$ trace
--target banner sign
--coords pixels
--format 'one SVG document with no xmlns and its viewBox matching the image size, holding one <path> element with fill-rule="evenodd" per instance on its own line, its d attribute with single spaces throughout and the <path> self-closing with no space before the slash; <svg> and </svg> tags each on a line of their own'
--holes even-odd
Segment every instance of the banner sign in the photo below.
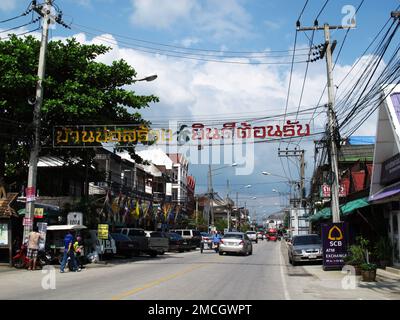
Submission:
<svg viewBox="0 0 400 320">
<path fill-rule="evenodd" d="M 98 239 L 103 240 L 104 240 L 108 239 L 109 227 L 109 225 L 107 224 L 99 224 L 98 227 Z"/>
<path fill-rule="evenodd" d="M 83 214 L 80 212 L 69 212 L 67 216 L 67 224 L 70 225 L 83 225 Z"/>
<path fill-rule="evenodd" d="M 33 219 L 31 218 L 23 218 L 23 226 L 32 226 L 33 224 Z"/>
<path fill-rule="evenodd" d="M 331 196 L 331 189 L 330 185 L 324 184 L 321 187 L 321 194 L 322 198 L 330 198 Z M 339 188 L 339 197 L 346 197 L 348 192 L 347 188 L 346 188 L 345 184 L 341 184 Z"/>
<path fill-rule="evenodd" d="M 34 213 L 34 218 L 36 218 L 40 219 L 44 217 L 44 208 L 35 208 Z"/>
<path fill-rule="evenodd" d="M 37 224 L 39 234 L 40 232 L 43 236 L 43 239 L 39 239 L 39 250 L 41 251 L 45 250 L 45 246 L 47 230 L 47 223 L 40 222 L 38 223 Z"/>
<path fill-rule="evenodd" d="M 212 124 L 208 125 L 199 122 L 190 124 L 180 123 L 174 123 L 176 129 L 152 128 L 142 125 L 90 125 L 68 126 L 57 126 L 53 127 L 53 147 L 91 147 L 100 146 L 104 143 L 118 143 L 126 145 L 139 143 L 146 144 L 158 144 L 156 143 L 169 144 L 175 143 L 182 145 L 192 142 L 196 142 L 196 145 L 214 140 L 235 139 L 238 143 L 243 142 L 248 139 L 273 139 L 302 137 L 311 135 L 310 122 L 301 124 L 300 121 L 287 120 L 283 123 L 279 124 L 273 123 L 269 120 L 262 119 L 257 121 L 253 126 L 248 122 L 228 122 L 221 124 Z M 261 124 L 260 121 L 266 122 Z"/>
<path fill-rule="evenodd" d="M 328 224 L 322 224 L 322 234 L 323 256 L 323 268 L 342 268 L 345 264 L 344 259 L 347 255 L 348 239 L 348 232 L 346 223 L 332 223 Z"/>
<path fill-rule="evenodd" d="M 26 196 L 26 200 L 27 202 L 31 202 L 36 201 L 36 191 L 34 187 L 27 187 L 25 190 Z"/>
</svg>

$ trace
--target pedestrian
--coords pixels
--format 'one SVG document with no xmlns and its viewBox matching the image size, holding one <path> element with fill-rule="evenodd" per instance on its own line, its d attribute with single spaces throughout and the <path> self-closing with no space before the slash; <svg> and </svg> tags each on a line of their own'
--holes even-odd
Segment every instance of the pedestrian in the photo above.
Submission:
<svg viewBox="0 0 400 320">
<path fill-rule="evenodd" d="M 82 241 L 82 237 L 81 236 L 77 236 L 76 240 L 73 245 L 74 250 L 76 258 L 76 263 L 77 261 L 78 268 L 82 269 L 83 267 L 84 248 Z"/>
<path fill-rule="evenodd" d="M 60 268 L 60 273 L 65 273 L 64 269 L 67 262 L 68 258 L 70 258 L 72 266 L 72 271 L 78 272 L 81 271 L 78 267 L 76 262 L 75 255 L 73 248 L 74 236 L 73 236 L 71 231 L 69 229 L 64 239 L 64 252 L 63 257 Z"/>
<path fill-rule="evenodd" d="M 39 246 L 39 240 L 44 238 L 43 237 L 38 231 L 38 230 L 37 226 L 33 226 L 33 231 L 29 233 L 28 237 L 27 258 L 30 259 L 29 263 L 28 270 L 34 270 L 36 269 L 36 265 L 37 257 Z"/>
</svg>

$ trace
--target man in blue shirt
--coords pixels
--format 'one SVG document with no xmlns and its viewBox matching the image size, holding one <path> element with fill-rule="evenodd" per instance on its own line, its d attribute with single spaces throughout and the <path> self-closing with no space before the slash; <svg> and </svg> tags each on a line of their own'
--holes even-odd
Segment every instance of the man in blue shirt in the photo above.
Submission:
<svg viewBox="0 0 400 320">
<path fill-rule="evenodd" d="M 68 256 L 71 260 L 73 270 L 69 270 L 77 272 L 81 271 L 78 267 L 75 258 L 75 256 L 73 248 L 74 237 L 71 232 L 72 231 L 68 231 L 64 239 L 64 253 L 60 268 L 60 272 L 64 274 L 64 269 L 68 259 Z"/>
</svg>

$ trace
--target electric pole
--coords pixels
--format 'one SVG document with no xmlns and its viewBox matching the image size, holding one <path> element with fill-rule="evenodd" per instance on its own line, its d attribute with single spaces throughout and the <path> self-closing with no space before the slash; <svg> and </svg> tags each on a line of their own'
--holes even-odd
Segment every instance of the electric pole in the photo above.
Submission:
<svg viewBox="0 0 400 320">
<path fill-rule="evenodd" d="M 29 219 L 30 223 L 24 225 L 24 237 L 25 239 L 32 230 L 36 196 L 37 168 L 38 156 L 40 149 L 40 116 L 43 99 L 43 81 L 45 77 L 46 56 L 48 40 L 48 33 L 50 22 L 52 4 L 52 0 L 46 0 L 46 6 L 39 7 L 35 5 L 34 10 L 43 17 L 43 21 L 40 50 L 37 77 L 38 76 L 33 116 L 34 139 L 32 148 L 30 153 L 28 178 L 27 187 L 31 196 L 29 200 L 27 194 L 25 218 Z"/>
<path fill-rule="evenodd" d="M 226 200 L 228 209 L 227 216 L 227 227 L 229 233 L 230 230 L 230 224 L 231 208 L 229 202 L 229 195 L 230 191 L 229 178 L 227 181 L 227 195 Z"/>
<path fill-rule="evenodd" d="M 339 185 L 338 162 L 337 146 L 335 138 L 336 134 L 336 120 L 334 108 L 335 101 L 334 88 L 332 70 L 333 70 L 332 63 L 332 54 L 336 45 L 336 41 L 332 43 L 330 37 L 330 30 L 345 29 L 350 29 L 355 28 L 355 25 L 349 26 L 331 26 L 328 24 L 324 24 L 324 26 L 318 26 L 317 22 L 314 27 L 307 27 L 303 28 L 297 27 L 297 31 L 308 31 L 323 30 L 324 32 L 325 43 L 320 50 L 320 56 L 315 60 L 311 60 L 312 62 L 325 57 L 326 59 L 327 78 L 328 98 L 327 112 L 328 122 L 328 131 L 331 166 L 331 201 L 332 221 L 335 223 L 340 222 L 339 195 Z"/>
<path fill-rule="evenodd" d="M 39 55 L 36 90 L 33 114 L 33 145 L 31 149 L 29 161 L 29 168 L 27 186 L 25 219 L 26 217 L 29 222 L 24 224 L 24 239 L 26 238 L 33 227 L 33 221 L 35 208 L 37 177 L 37 165 L 40 148 L 40 142 L 41 110 L 43 102 L 43 96 L 44 92 L 43 85 L 43 81 L 45 77 L 46 65 L 46 59 L 48 40 L 48 33 L 51 19 L 64 27 L 69 28 L 62 20 L 62 14 L 60 10 L 56 15 L 52 13 L 53 8 L 53 0 L 45 0 L 45 4 L 39 4 L 35 1 L 32 2 L 32 9 L 43 18 L 40 52 Z"/>
<path fill-rule="evenodd" d="M 209 168 L 208 175 L 209 185 L 208 189 L 210 205 L 211 222 L 211 226 L 214 226 L 214 217 L 213 200 L 213 194 L 212 179 L 212 175 L 211 164 L 209 164 Z"/>
</svg>

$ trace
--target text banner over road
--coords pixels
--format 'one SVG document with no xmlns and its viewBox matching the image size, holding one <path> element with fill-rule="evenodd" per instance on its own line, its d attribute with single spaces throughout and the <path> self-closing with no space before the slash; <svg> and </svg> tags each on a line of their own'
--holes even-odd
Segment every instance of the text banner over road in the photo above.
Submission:
<svg viewBox="0 0 400 320">
<path fill-rule="evenodd" d="M 332 223 L 328 224 L 323 224 L 322 227 L 323 254 L 323 269 L 341 269 L 345 264 L 344 259 L 347 255 L 348 243 L 348 227 L 346 223 Z"/>
</svg>

